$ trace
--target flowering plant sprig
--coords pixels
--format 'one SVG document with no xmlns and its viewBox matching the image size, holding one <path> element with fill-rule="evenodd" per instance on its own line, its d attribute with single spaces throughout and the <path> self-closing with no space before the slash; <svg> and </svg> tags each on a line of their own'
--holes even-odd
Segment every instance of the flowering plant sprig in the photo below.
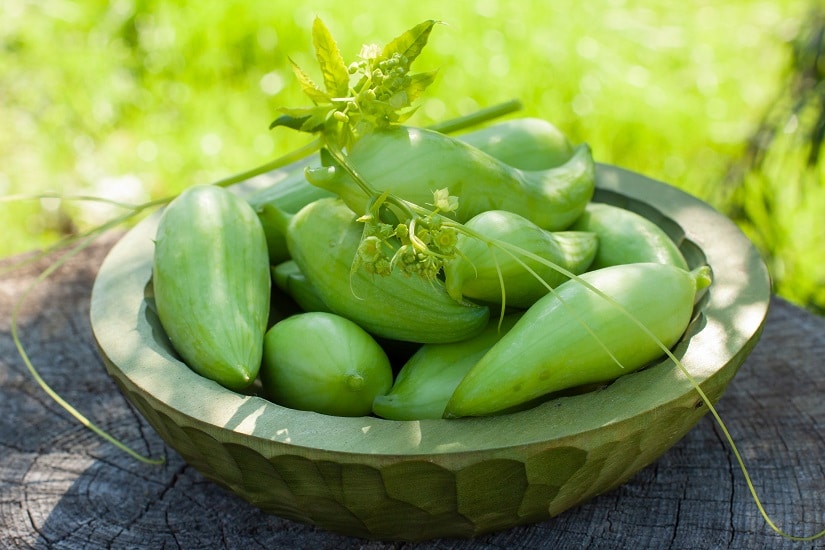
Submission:
<svg viewBox="0 0 825 550">
<path fill-rule="evenodd" d="M 281 108 L 282 115 L 272 122 L 270 128 L 284 126 L 310 133 L 321 133 L 326 141 L 333 141 L 343 149 L 349 148 L 361 136 L 371 131 L 406 121 L 417 109 L 411 106 L 435 79 L 436 72 L 410 73 L 411 66 L 427 43 L 431 31 L 437 21 L 429 20 L 418 24 L 393 40 L 383 47 L 373 44 L 363 46 L 357 60 L 347 66 L 334 39 L 321 19 L 316 18 L 313 24 L 312 35 L 316 55 L 323 78 L 323 86 L 316 84 L 308 73 L 291 60 L 293 70 L 303 90 L 312 102 L 312 106 L 299 108 Z"/>
<path fill-rule="evenodd" d="M 311 107 L 279 109 L 283 114 L 272 123 L 271 128 L 282 126 L 317 134 L 323 151 L 322 158 L 338 165 L 348 172 L 364 191 L 366 200 L 373 205 L 359 220 L 364 223 L 364 234 L 352 270 L 360 268 L 378 275 L 388 275 L 396 268 L 405 274 L 434 279 L 447 261 L 455 256 L 459 225 L 442 216 L 458 209 L 458 197 L 451 196 L 446 188 L 434 191 L 431 210 L 376 191 L 357 172 L 347 158 L 347 150 L 363 135 L 407 120 L 417 109 L 411 105 L 434 80 L 436 72 L 411 73 L 411 66 L 426 45 L 436 20 L 424 21 L 405 32 L 383 47 L 373 44 L 363 46 L 356 61 L 346 64 L 333 37 L 322 21 L 316 18 L 312 33 L 316 56 L 323 78 L 323 87 L 316 84 L 306 72 L 292 61 L 292 67 L 303 90 L 313 103 Z"/>
</svg>

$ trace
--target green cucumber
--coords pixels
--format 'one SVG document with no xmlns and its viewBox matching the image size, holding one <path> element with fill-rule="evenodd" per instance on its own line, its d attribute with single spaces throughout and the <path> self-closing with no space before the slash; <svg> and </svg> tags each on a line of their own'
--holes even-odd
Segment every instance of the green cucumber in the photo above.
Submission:
<svg viewBox="0 0 825 550">
<path fill-rule="evenodd" d="M 500 305 L 504 299 L 507 306 L 526 308 L 548 292 L 548 287 L 555 287 L 567 280 L 567 276 L 559 272 L 556 268 L 529 257 L 495 247 L 473 237 L 461 233 L 456 244 L 459 254 L 445 265 L 444 270 L 446 289 L 456 299 L 467 298 Z M 464 224 L 467 228 L 489 240 L 508 244 L 535 255 L 577 275 L 583 273 L 590 265 L 597 251 L 599 244 L 595 234 L 583 231 L 546 231 L 518 214 L 499 210 L 490 210 L 477 215 Z"/>
<path fill-rule="evenodd" d="M 568 161 L 573 154 L 574 148 L 564 133 L 551 123 L 543 119 L 530 117 L 521 117 L 504 121 L 458 136 L 459 139 L 515 168 L 532 171 L 558 167 Z"/>
<path fill-rule="evenodd" d="M 335 416 L 363 416 L 369 414 L 376 396 L 386 393 L 392 385 L 392 371 L 390 361 L 385 352 L 373 337 L 352 321 L 329 312 L 308 312 L 294 315 L 275 324 L 267 331 L 264 341 L 264 356 L 261 374 L 262 385 L 268 397 L 276 403 L 295 409 L 312 411 Z"/>
<path fill-rule="evenodd" d="M 445 410 L 445 417 L 480 416 L 498 413 L 551 393 L 585 385 L 610 381 L 622 375 L 630 373 L 664 354 L 661 345 L 669 348 L 679 340 L 689 324 L 697 292 L 710 285 L 710 270 L 706 265 L 691 272 L 670 265 L 655 263 L 637 263 L 613 266 L 585 273 L 580 278 L 612 299 L 608 300 L 576 280 L 569 280 L 535 303 L 516 324 L 468 373 L 456 388 Z"/>
<path fill-rule="evenodd" d="M 271 265 L 275 265 L 287 260 L 289 256 L 285 236 L 281 231 L 277 219 L 273 220 L 273 216 L 277 216 L 273 209 L 293 214 L 311 202 L 320 198 L 332 196 L 330 192 L 310 184 L 304 176 L 304 166 L 300 165 L 275 183 L 262 188 L 248 196 L 247 200 L 257 213 L 261 221 L 266 236 Z"/>
<path fill-rule="evenodd" d="M 588 205 L 580 218 L 572 225 L 571 229 L 594 232 L 599 238 L 599 246 L 590 269 L 597 269 L 614 265 L 651 262 L 670 264 L 684 269 L 688 268 L 687 262 L 676 244 L 663 229 L 650 220 L 630 210 L 607 204 L 594 202 Z"/>
<path fill-rule="evenodd" d="M 375 414 L 381 417 L 392 420 L 409 420 L 438 419 L 442 418 L 446 405 L 455 389 L 467 373 L 475 364 L 517 321 L 522 313 L 511 313 L 500 319 L 491 320 L 487 327 L 476 336 L 457 342 L 441 344 L 426 344 L 420 347 L 403 365 L 397 375 L 391 390 L 386 394 L 375 397 L 372 407 Z"/>
<path fill-rule="evenodd" d="M 309 204 L 289 219 L 286 234 L 291 256 L 323 302 L 333 312 L 353 320 L 373 335 L 389 339 L 420 343 L 452 342 L 475 335 L 485 327 L 489 316 L 489 308 L 463 301 L 459 303 L 450 297 L 441 281 L 406 275 L 398 269 L 386 276 L 367 273 L 364 269 L 353 269 L 364 227 L 362 223 L 356 222 L 356 216 L 339 198 L 324 198 Z"/>
<path fill-rule="evenodd" d="M 273 281 L 276 286 L 294 300 L 297 305 L 305 312 L 318 311 L 329 312 L 329 309 L 320 297 L 317 291 L 302 272 L 296 263 L 292 260 L 287 260 L 271 268 Z"/>
<path fill-rule="evenodd" d="M 458 207 L 452 215 L 458 222 L 465 222 L 481 212 L 494 209 L 507 210 L 523 216 L 544 229 L 555 231 L 565 229 L 581 215 L 594 193 L 595 179 L 595 163 L 588 144 L 579 144 L 564 164 L 543 170 L 519 170 L 463 141 L 431 130 L 402 126 L 398 126 L 364 135 L 350 150 L 347 158 L 366 183 L 378 192 L 388 192 L 400 198 L 422 206 L 433 203 L 433 191 L 447 187 L 450 194 L 459 198 Z M 354 212 L 363 215 L 368 207 L 368 196 L 346 171 L 336 166 L 310 166 L 306 172 L 307 179 L 313 184 L 339 195 Z"/>
<path fill-rule="evenodd" d="M 470 145 L 510 166 L 524 170 L 542 170 L 559 166 L 567 162 L 575 151 L 564 134 L 549 122 L 538 118 L 524 117 L 500 122 L 461 135 L 458 139 Z M 267 238 L 271 264 L 275 265 L 289 259 L 285 236 L 281 231 L 275 209 L 292 214 L 316 199 L 333 196 L 332 192 L 310 184 L 303 173 L 307 162 L 301 162 L 275 182 L 260 189 L 247 198 L 261 219 Z"/>
<path fill-rule="evenodd" d="M 241 390 L 253 383 L 260 368 L 264 336 L 269 312 L 271 287 L 266 239 L 260 221 L 249 204 L 229 191 L 219 187 L 202 185 L 189 188 L 172 201 L 163 211 L 157 230 L 153 262 L 153 290 L 157 312 L 162 325 L 176 351 L 190 368 L 230 389 Z"/>
</svg>

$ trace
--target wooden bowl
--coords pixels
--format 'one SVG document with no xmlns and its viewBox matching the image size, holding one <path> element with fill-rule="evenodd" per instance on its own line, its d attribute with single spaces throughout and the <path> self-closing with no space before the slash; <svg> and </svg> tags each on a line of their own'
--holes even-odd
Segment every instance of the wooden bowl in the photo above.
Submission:
<svg viewBox="0 0 825 550">
<path fill-rule="evenodd" d="M 678 441 L 708 410 L 678 366 L 667 360 L 622 378 L 598 390 L 551 400 L 526 411 L 494 417 L 451 420 L 393 421 L 371 417 L 341 418 L 284 408 L 255 395 L 240 395 L 194 373 L 174 353 L 153 310 L 150 284 L 153 244 L 158 214 L 143 220 L 110 251 L 94 284 L 91 306 L 92 329 L 107 369 L 124 393 L 170 446 L 205 476 L 269 513 L 347 535 L 378 539 L 417 540 L 444 537 L 466 537 L 547 519 L 626 482 Z M 691 268 L 706 262 L 712 269 L 715 281 L 696 309 L 692 324 L 674 351 L 713 402 L 718 399 L 758 340 L 767 312 L 771 289 L 765 265 L 750 242 L 733 223 L 706 204 L 670 186 L 615 167 L 598 166 L 596 200 L 636 211 L 663 227 L 680 246 Z"/>
</svg>

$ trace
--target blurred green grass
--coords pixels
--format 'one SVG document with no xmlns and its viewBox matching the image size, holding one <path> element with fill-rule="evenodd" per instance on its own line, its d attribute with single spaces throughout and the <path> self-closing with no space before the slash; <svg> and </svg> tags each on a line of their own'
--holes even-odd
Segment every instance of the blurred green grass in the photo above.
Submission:
<svg viewBox="0 0 825 550">
<path fill-rule="evenodd" d="M 748 172 L 731 184 L 731 174 L 787 82 L 793 44 L 803 30 L 811 4 L 805 1 L 652 1 L 598 0 L 593 2 L 480 0 L 461 2 L 423 0 L 387 4 L 359 1 L 240 1 L 176 3 L 147 0 L 81 1 L 57 0 L 6 0 L 0 7 L 0 195 L 54 191 L 64 194 L 91 194 L 135 201 L 169 195 L 195 183 L 206 183 L 258 165 L 307 141 L 289 130 L 267 130 L 279 107 L 305 104 L 289 67 L 288 56 L 307 69 L 314 68 L 309 28 L 316 14 L 322 18 L 338 41 L 345 58 L 352 59 L 364 43 L 383 43 L 424 19 L 441 20 L 416 68 L 441 70 L 412 122 L 424 125 L 517 97 L 525 104 L 522 114 L 549 118 L 576 142 L 588 141 L 599 161 L 619 165 L 671 183 L 703 198 L 738 221 L 767 258 L 778 294 L 819 312 L 825 311 L 825 270 L 819 261 L 825 224 L 819 215 L 825 208 L 820 171 L 788 185 L 788 175 L 803 172 L 791 154 L 755 176 Z M 0 257 L 47 245 L 64 234 L 98 223 L 113 212 L 79 202 L 50 200 L 0 203 L 4 237 L 0 242 Z M 762 208 L 766 193 L 772 196 L 773 209 Z"/>
</svg>

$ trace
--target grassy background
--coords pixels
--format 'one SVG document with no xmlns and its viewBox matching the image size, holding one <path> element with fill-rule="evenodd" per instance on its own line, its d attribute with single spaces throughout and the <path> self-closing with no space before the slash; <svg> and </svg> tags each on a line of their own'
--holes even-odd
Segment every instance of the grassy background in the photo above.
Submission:
<svg viewBox="0 0 825 550">
<path fill-rule="evenodd" d="M 314 69 L 309 29 L 316 14 L 329 26 L 347 60 L 354 58 L 363 43 L 384 43 L 425 18 L 442 20 L 415 69 L 441 71 L 412 123 L 426 124 L 514 98 L 522 99 L 525 114 L 550 119 L 576 142 L 590 142 L 598 161 L 616 164 L 674 184 L 702 198 L 735 219 L 763 252 L 780 295 L 820 313 L 825 312 L 825 269 L 819 259 L 825 241 L 823 162 L 810 162 L 811 141 L 806 134 L 816 113 L 793 113 L 795 46 L 808 37 L 811 1 L 625 1 L 521 0 L 378 2 L 308 0 L 303 2 L 234 0 L 181 3 L 152 0 L 74 1 L 64 0 L 5 0 L 0 7 L 0 195 L 30 192 L 84 193 L 139 201 L 168 194 L 256 166 L 306 141 L 288 130 L 268 131 L 278 107 L 305 104 L 288 65 L 288 56 L 308 69 Z M 42 200 L 0 203 L 3 232 L 0 257 L 31 249 L 106 218 L 112 211 L 82 202 Z"/>
</svg>

